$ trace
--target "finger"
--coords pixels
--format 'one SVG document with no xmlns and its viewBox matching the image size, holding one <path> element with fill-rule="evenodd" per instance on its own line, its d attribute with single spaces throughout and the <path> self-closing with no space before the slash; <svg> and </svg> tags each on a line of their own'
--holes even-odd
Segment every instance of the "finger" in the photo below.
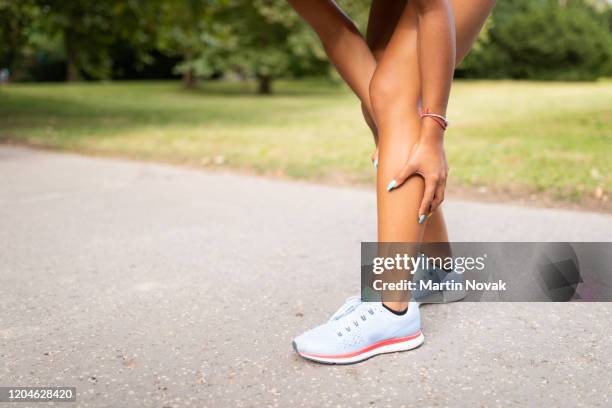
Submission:
<svg viewBox="0 0 612 408">
<path fill-rule="evenodd" d="M 430 212 L 430 208 L 436 192 L 437 181 L 425 179 L 425 190 L 423 198 L 419 209 L 418 216 L 418 223 L 423 224 L 426 219 L 426 215 Z"/>
<path fill-rule="evenodd" d="M 415 152 L 419 144 L 415 144 L 411 149 L 408 156 L 408 159 L 402 170 L 397 174 L 395 178 L 390 181 L 387 186 L 387 192 L 402 185 L 410 176 L 418 171 L 418 166 L 414 164 L 411 164 L 411 159 Z"/>
<path fill-rule="evenodd" d="M 434 212 L 440 205 L 443 202 L 445 194 L 446 181 L 443 179 L 441 179 L 438 184 L 435 193 L 434 198 L 432 202 L 430 210 L 430 214 Z"/>
<path fill-rule="evenodd" d="M 417 165 L 410 161 L 408 161 L 396 176 L 395 178 L 388 183 L 387 187 L 387 191 L 391 191 L 393 189 L 400 187 L 411 175 L 415 174 L 418 170 Z"/>
</svg>

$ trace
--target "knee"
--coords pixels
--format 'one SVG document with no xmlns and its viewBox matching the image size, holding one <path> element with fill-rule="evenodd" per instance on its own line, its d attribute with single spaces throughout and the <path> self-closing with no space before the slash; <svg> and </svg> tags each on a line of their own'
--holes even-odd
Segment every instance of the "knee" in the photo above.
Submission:
<svg viewBox="0 0 612 408">
<path fill-rule="evenodd" d="M 376 73 L 370 81 L 369 89 L 370 101 L 373 115 L 376 120 L 381 117 L 383 112 L 388 111 L 391 106 L 395 103 L 398 96 L 397 86 L 396 85 L 390 76 Z"/>
</svg>

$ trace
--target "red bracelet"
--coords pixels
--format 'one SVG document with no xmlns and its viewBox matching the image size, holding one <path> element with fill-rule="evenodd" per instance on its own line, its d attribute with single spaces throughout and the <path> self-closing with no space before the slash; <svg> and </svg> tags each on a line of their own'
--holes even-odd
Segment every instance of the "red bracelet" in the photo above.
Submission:
<svg viewBox="0 0 612 408">
<path fill-rule="evenodd" d="M 424 111 L 420 113 L 420 117 L 423 118 L 427 117 L 432 119 L 444 130 L 448 129 L 449 124 L 448 120 L 444 116 L 433 113 L 430 112 L 428 108 Z"/>
</svg>

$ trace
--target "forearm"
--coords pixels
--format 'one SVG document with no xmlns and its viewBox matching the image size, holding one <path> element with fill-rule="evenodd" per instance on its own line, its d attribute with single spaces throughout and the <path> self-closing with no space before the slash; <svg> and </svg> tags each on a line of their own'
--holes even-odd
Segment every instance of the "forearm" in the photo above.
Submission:
<svg viewBox="0 0 612 408">
<path fill-rule="evenodd" d="M 446 115 L 446 113 L 455 65 L 456 55 L 455 23 L 451 6 L 450 0 L 415 0 L 418 18 L 418 30 L 419 34 L 418 41 L 419 65 L 422 84 L 422 93 L 423 107 L 428 108 L 431 112 L 442 115 Z"/>
<path fill-rule="evenodd" d="M 347 84 L 355 93 L 370 113 L 371 107 L 369 95 L 369 84 L 376 67 L 376 62 L 365 40 L 350 19 L 331 0 L 287 0 L 300 15 L 317 33 L 330 60 Z"/>
</svg>

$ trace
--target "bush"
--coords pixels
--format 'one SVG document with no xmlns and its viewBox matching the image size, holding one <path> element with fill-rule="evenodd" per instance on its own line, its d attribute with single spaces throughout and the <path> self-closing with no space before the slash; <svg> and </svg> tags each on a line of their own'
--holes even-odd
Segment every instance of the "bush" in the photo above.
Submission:
<svg viewBox="0 0 612 408">
<path fill-rule="evenodd" d="M 539 79 L 548 80 L 593 80 L 612 73 L 612 36 L 608 20 L 609 11 L 599 12 L 583 1 L 571 1 L 566 4 L 556 1 L 523 1 L 500 4 L 494 12 L 486 33 L 479 45 L 460 68 L 459 76 L 489 78 Z"/>
</svg>

